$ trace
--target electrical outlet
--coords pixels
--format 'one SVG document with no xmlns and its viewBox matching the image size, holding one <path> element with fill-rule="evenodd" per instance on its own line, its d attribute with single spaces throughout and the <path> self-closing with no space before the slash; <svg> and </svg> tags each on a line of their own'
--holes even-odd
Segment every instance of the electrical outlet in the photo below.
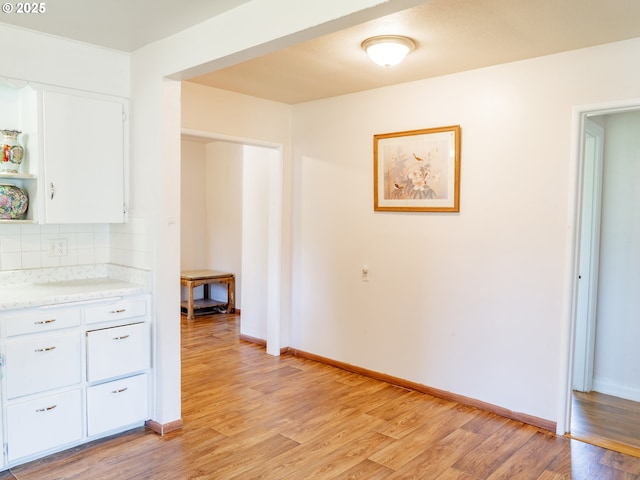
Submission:
<svg viewBox="0 0 640 480">
<path fill-rule="evenodd" d="M 68 255 L 68 246 L 67 239 L 53 239 L 49 240 L 49 248 L 48 253 L 50 257 L 57 257 L 64 256 Z"/>
<path fill-rule="evenodd" d="M 361 271 L 362 277 L 362 281 L 367 282 L 369 281 L 369 269 L 367 265 L 364 265 L 362 268 L 362 273 Z"/>
</svg>

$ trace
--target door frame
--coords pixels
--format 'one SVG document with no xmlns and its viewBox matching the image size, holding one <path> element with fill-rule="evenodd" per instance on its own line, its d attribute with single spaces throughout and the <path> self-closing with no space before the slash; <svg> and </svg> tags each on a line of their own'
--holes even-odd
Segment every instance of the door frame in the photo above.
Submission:
<svg viewBox="0 0 640 480">
<path fill-rule="evenodd" d="M 277 158 L 274 166 L 270 170 L 269 181 L 269 216 L 268 223 L 267 276 L 268 280 L 267 297 L 267 329 L 266 350 L 268 354 L 279 356 L 283 345 L 282 304 L 283 290 L 282 277 L 283 245 L 283 220 L 282 213 L 284 192 L 282 179 L 284 162 L 283 155 L 283 144 L 270 142 L 203 131 L 181 128 L 181 137 L 194 137 L 211 141 L 218 141 L 267 148 L 277 151 Z"/>
<path fill-rule="evenodd" d="M 573 384 L 578 292 L 578 284 L 580 253 L 580 228 L 581 224 L 583 177 L 584 173 L 584 148 L 585 120 L 590 116 L 602 115 L 640 110 L 640 98 L 586 105 L 574 106 L 572 114 L 569 199 L 568 218 L 567 253 L 567 276 L 565 284 L 565 310 L 562 349 L 562 364 L 560 370 L 561 378 L 558 413 L 556 427 L 556 434 L 563 435 L 570 433 L 571 423 L 571 411 Z"/>
<path fill-rule="evenodd" d="M 592 390 L 595 347 L 596 317 L 600 244 L 601 214 L 604 144 L 604 128 L 589 119 L 592 115 L 583 116 L 584 128 L 581 140 L 582 146 L 581 158 L 583 174 L 582 174 L 580 219 L 577 228 L 580 237 L 578 247 L 578 277 L 576 297 L 573 390 L 588 392 Z M 593 146 L 593 159 L 589 158 L 590 149 L 587 142 L 589 135 L 595 140 Z"/>
</svg>

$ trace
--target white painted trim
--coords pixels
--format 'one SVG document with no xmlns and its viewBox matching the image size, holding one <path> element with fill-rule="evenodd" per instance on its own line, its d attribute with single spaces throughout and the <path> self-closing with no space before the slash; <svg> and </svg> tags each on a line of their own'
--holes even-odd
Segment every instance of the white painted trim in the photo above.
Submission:
<svg viewBox="0 0 640 480">
<path fill-rule="evenodd" d="M 583 171 L 582 165 L 584 126 L 584 117 L 635 110 L 640 109 L 640 98 L 619 100 L 595 104 L 574 106 L 572 114 L 572 126 L 568 197 L 569 199 L 567 227 L 569 233 L 567 237 L 567 260 L 565 286 L 565 314 L 563 318 L 560 374 L 560 380 L 558 417 L 556 433 L 562 435 L 570 433 L 574 354 L 578 267 L 579 263 L 578 238 L 578 230 L 581 208 L 581 186 Z"/>
<path fill-rule="evenodd" d="M 575 315 L 578 266 L 577 231 L 576 224 L 579 217 L 581 199 L 580 194 L 580 180 L 582 173 L 581 163 L 582 147 L 582 119 L 584 111 L 579 107 L 574 107 L 572 115 L 572 124 L 571 149 L 569 171 L 569 202 L 567 224 L 568 233 L 567 238 L 567 263 L 565 271 L 568 273 L 565 279 L 565 314 L 563 320 L 561 352 L 560 387 L 558 418 L 556 429 L 556 434 L 563 435 L 570 431 L 571 407 L 571 399 L 573 376 L 573 365 L 575 326 L 574 319 Z"/>
<path fill-rule="evenodd" d="M 221 141 L 245 145 L 258 146 L 277 149 L 282 152 L 283 146 L 281 143 L 271 142 L 243 137 L 232 136 L 228 135 L 211 133 L 211 132 L 183 128 L 181 131 L 181 137 L 191 137 L 192 140 L 199 140 Z"/>
</svg>

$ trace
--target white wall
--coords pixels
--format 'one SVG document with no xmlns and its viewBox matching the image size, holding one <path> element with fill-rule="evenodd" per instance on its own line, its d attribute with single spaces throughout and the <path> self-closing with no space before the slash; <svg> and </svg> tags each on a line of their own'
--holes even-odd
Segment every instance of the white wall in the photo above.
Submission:
<svg viewBox="0 0 640 480">
<path fill-rule="evenodd" d="M 241 139 L 285 144 L 288 148 L 291 141 L 291 122 L 292 106 L 284 104 L 208 87 L 190 82 L 182 82 L 182 116 L 181 120 L 183 129 L 207 132 L 218 135 Z"/>
<path fill-rule="evenodd" d="M 640 97 L 639 39 L 632 41 L 530 60 L 294 106 L 293 118 L 294 182 L 292 347 L 466 396 L 545 419 L 556 420 L 563 389 L 558 374 L 566 362 L 565 341 L 569 243 L 573 226 L 570 214 L 572 178 L 571 143 L 573 106 Z M 374 213 L 372 202 L 372 138 L 374 134 L 457 124 L 462 126 L 461 209 L 459 214 L 425 213 Z M 360 281 L 362 265 L 369 266 L 370 282 Z"/>
<path fill-rule="evenodd" d="M 206 144 L 205 201 L 205 212 L 206 245 L 203 251 L 206 268 L 233 273 L 236 277 L 236 308 L 242 308 L 242 225 L 243 189 L 242 184 L 243 166 L 242 145 L 226 142 L 214 142 Z M 211 285 L 211 297 L 225 301 L 227 293 L 226 287 L 222 285 Z"/>
<path fill-rule="evenodd" d="M 637 294 L 640 277 L 640 191 L 637 187 L 640 178 L 640 111 L 606 115 L 606 123 L 603 182 L 602 220 L 596 331 L 596 343 L 594 373 L 594 390 L 635 400 L 640 402 L 640 350 L 637 345 L 640 338 L 640 299 Z"/>
<path fill-rule="evenodd" d="M 0 24 L 0 44 L 12 46 L 2 53 L 3 62 L 0 68 L 0 76 L 13 78 L 51 85 L 60 86 L 125 97 L 130 96 L 130 56 L 124 53 L 93 46 L 44 34 L 39 34 L 23 29 Z"/>
<path fill-rule="evenodd" d="M 270 188 L 269 178 L 278 161 L 277 152 L 271 149 L 246 145 L 243 149 L 244 155 L 243 191 L 243 230 L 242 266 L 243 274 L 242 287 L 247 297 L 242 311 L 241 330 L 243 334 L 260 339 L 267 340 L 269 331 L 268 327 L 269 299 L 269 257 L 270 239 L 269 230 L 270 214 Z"/>
<path fill-rule="evenodd" d="M 191 270 L 208 268 L 205 261 L 206 255 L 206 235 L 207 227 L 205 192 L 206 151 L 206 144 L 202 142 L 187 141 L 183 139 L 181 143 L 181 170 L 180 201 L 181 209 L 180 270 Z"/>
</svg>

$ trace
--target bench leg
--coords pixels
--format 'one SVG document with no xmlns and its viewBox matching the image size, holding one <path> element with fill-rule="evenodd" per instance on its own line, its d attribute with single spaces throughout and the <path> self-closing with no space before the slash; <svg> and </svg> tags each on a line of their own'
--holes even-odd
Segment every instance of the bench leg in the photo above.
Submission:
<svg viewBox="0 0 640 480">
<path fill-rule="evenodd" d="M 228 313 L 234 313 L 235 311 L 235 278 L 231 278 L 227 283 L 228 289 L 227 296 L 228 294 Z"/>
<path fill-rule="evenodd" d="M 187 287 L 188 291 L 188 296 L 187 315 L 187 319 L 190 320 L 194 319 L 194 302 L 193 285 L 189 283 Z"/>
</svg>

